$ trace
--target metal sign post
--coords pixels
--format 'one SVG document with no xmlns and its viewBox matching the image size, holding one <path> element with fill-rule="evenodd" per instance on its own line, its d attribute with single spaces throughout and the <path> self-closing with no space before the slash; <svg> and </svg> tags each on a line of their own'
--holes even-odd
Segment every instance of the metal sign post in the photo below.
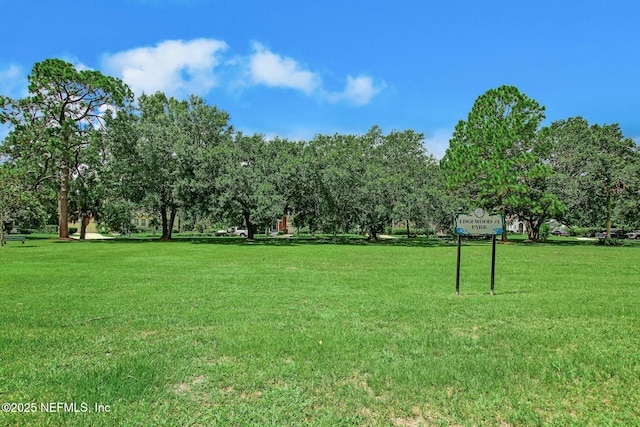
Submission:
<svg viewBox="0 0 640 427">
<path fill-rule="evenodd" d="M 494 294 L 495 270 L 495 265 L 496 243 L 496 236 L 494 233 L 492 236 L 492 254 L 491 275 L 491 288 L 490 290 L 492 297 Z"/>
<path fill-rule="evenodd" d="M 501 235 L 504 231 L 504 215 L 495 213 L 491 214 L 487 214 L 482 208 L 477 208 L 470 214 L 465 214 L 461 212 L 456 214 L 454 227 L 455 233 L 458 237 L 457 248 L 456 287 L 456 295 L 459 295 L 460 281 L 461 245 L 461 238 L 463 235 L 476 236 L 483 236 L 492 235 L 491 281 L 490 285 L 491 295 L 494 295 L 495 281 L 495 262 L 496 240 L 496 235 Z"/>
<path fill-rule="evenodd" d="M 460 279 L 460 270 L 461 248 L 461 235 L 457 235 L 457 259 L 456 280 L 456 295 L 459 295 Z"/>
</svg>

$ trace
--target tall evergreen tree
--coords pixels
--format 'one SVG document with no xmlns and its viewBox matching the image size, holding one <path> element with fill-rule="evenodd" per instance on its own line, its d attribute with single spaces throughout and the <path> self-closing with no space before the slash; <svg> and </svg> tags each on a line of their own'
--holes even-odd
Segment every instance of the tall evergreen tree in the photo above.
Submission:
<svg viewBox="0 0 640 427">
<path fill-rule="evenodd" d="M 37 170 L 36 186 L 45 181 L 54 181 L 58 188 L 58 218 L 60 238 L 68 238 L 69 196 L 71 176 L 80 164 L 79 157 L 91 142 L 88 137 L 95 129 L 102 128 L 107 110 L 126 108 L 134 97 L 128 87 L 119 80 L 92 70 L 78 70 L 71 64 L 58 59 L 49 59 L 35 64 L 29 77 L 29 96 L 23 99 L 14 100 L 4 96 L 0 97 L 0 118 L 3 123 L 9 122 L 11 130 L 1 149 L 17 166 Z"/>
<path fill-rule="evenodd" d="M 481 207 L 488 210 L 496 208 L 505 214 L 516 213 L 522 210 L 523 198 L 533 195 L 530 188 L 532 176 L 540 174 L 544 166 L 536 152 L 536 146 L 539 141 L 537 134 L 541 123 L 544 118 L 544 108 L 535 101 L 523 94 L 515 86 L 502 86 L 488 91 L 476 100 L 467 119 L 458 123 L 448 149 L 441 163 L 447 177 L 447 187 L 452 194 L 466 202 L 467 207 Z"/>
</svg>

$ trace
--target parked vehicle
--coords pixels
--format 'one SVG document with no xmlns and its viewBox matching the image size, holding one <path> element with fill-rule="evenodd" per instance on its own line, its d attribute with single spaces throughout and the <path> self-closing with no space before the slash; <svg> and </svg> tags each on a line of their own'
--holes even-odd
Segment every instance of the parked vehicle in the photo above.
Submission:
<svg viewBox="0 0 640 427">
<path fill-rule="evenodd" d="M 621 230 L 616 229 L 612 229 L 609 238 L 616 239 L 623 239 L 627 238 L 628 234 Z M 602 231 L 604 232 L 599 232 L 595 234 L 595 237 L 602 239 L 607 238 L 607 234 L 606 231 Z"/>
<path fill-rule="evenodd" d="M 556 236 L 560 236 L 567 237 L 571 235 L 567 230 L 561 229 L 555 229 L 550 233 Z"/>
<path fill-rule="evenodd" d="M 237 227 L 232 227 L 229 229 L 229 233 L 232 235 L 243 237 L 249 236 L 248 235 L 248 230 L 244 229 L 240 229 Z"/>
<path fill-rule="evenodd" d="M 611 230 L 611 234 L 610 237 L 616 239 L 623 239 L 627 238 L 627 233 L 626 233 L 622 230 Z"/>
<path fill-rule="evenodd" d="M 222 236 L 237 236 L 244 237 L 248 236 L 248 230 L 233 226 L 226 230 L 220 230 L 216 231 L 215 235 L 219 237 Z"/>
<path fill-rule="evenodd" d="M 626 234 L 626 235 L 628 239 L 633 239 L 640 240 L 640 230 L 636 230 L 634 231 Z"/>
</svg>

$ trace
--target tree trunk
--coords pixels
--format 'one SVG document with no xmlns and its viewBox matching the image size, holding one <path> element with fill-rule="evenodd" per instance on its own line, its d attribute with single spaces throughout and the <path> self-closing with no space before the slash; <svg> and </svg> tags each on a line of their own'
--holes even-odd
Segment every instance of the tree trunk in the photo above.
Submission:
<svg viewBox="0 0 640 427">
<path fill-rule="evenodd" d="M 58 204 L 59 238 L 62 239 L 69 239 L 68 226 L 69 214 L 68 197 L 69 191 L 70 171 L 69 164 L 70 160 L 67 155 L 65 155 L 62 162 L 60 174 L 60 188 Z"/>
<path fill-rule="evenodd" d="M 247 227 L 247 231 L 248 235 L 247 238 L 248 240 L 253 241 L 254 239 L 254 226 L 251 222 L 251 221 L 247 219 L 246 221 Z"/>
<path fill-rule="evenodd" d="M 534 241 L 535 239 L 535 233 L 533 225 L 531 221 L 529 220 L 525 220 L 525 222 L 527 233 L 527 239 L 530 241 Z"/>
<path fill-rule="evenodd" d="M 167 239 L 165 240 L 171 240 L 172 236 L 173 228 L 175 223 L 175 219 L 177 214 L 177 210 L 175 207 L 171 209 L 168 227 Z"/>
<path fill-rule="evenodd" d="M 168 226 L 167 209 L 164 205 L 161 209 L 162 234 L 160 239 L 161 241 L 165 241 L 169 239 Z"/>
<path fill-rule="evenodd" d="M 607 188 L 606 192 L 607 206 L 606 231 L 606 238 L 610 238 L 611 236 L 611 223 L 612 205 L 611 194 L 609 190 Z"/>
<path fill-rule="evenodd" d="M 411 237 L 410 233 L 410 229 L 409 220 L 406 220 L 406 226 L 407 234 L 407 238 L 410 238 Z"/>
<path fill-rule="evenodd" d="M 1 212 L 0 214 L 0 242 L 2 242 L 2 246 L 4 246 L 4 226 L 5 222 L 4 220 L 4 216 Z"/>
<path fill-rule="evenodd" d="M 80 236 L 80 240 L 85 240 L 86 236 L 86 229 L 90 221 L 90 219 L 89 217 L 81 216 L 81 223 Z"/>
<path fill-rule="evenodd" d="M 243 215 L 248 234 L 247 239 L 253 242 L 254 238 L 254 225 L 251 221 L 250 216 L 250 212 L 246 210 L 243 210 Z"/>
<path fill-rule="evenodd" d="M 505 225 L 504 219 L 503 222 L 503 231 L 501 237 L 501 242 L 504 243 L 508 242 L 507 230 Z M 505 210 L 504 208 L 500 210 L 500 212 L 503 216 L 503 220 L 505 217 Z"/>
<path fill-rule="evenodd" d="M 371 241 L 375 241 L 378 239 L 377 232 L 374 226 L 370 228 L 369 240 Z"/>
</svg>

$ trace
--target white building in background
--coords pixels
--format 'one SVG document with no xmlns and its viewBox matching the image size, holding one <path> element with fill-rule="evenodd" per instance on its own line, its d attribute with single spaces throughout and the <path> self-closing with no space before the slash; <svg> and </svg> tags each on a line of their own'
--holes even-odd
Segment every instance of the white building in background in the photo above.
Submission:
<svg viewBox="0 0 640 427">
<path fill-rule="evenodd" d="M 514 215 L 512 216 L 508 216 L 505 218 L 506 226 L 507 231 L 513 233 L 522 234 L 526 234 L 528 231 L 528 227 L 525 221 L 521 220 L 518 216 Z"/>
<path fill-rule="evenodd" d="M 506 228 L 508 232 L 520 234 L 527 234 L 529 229 L 528 225 L 526 221 L 522 220 L 516 215 L 514 215 L 505 217 Z M 551 219 L 545 222 L 545 223 L 549 225 L 551 231 L 552 230 L 563 225 L 555 219 Z"/>
</svg>

